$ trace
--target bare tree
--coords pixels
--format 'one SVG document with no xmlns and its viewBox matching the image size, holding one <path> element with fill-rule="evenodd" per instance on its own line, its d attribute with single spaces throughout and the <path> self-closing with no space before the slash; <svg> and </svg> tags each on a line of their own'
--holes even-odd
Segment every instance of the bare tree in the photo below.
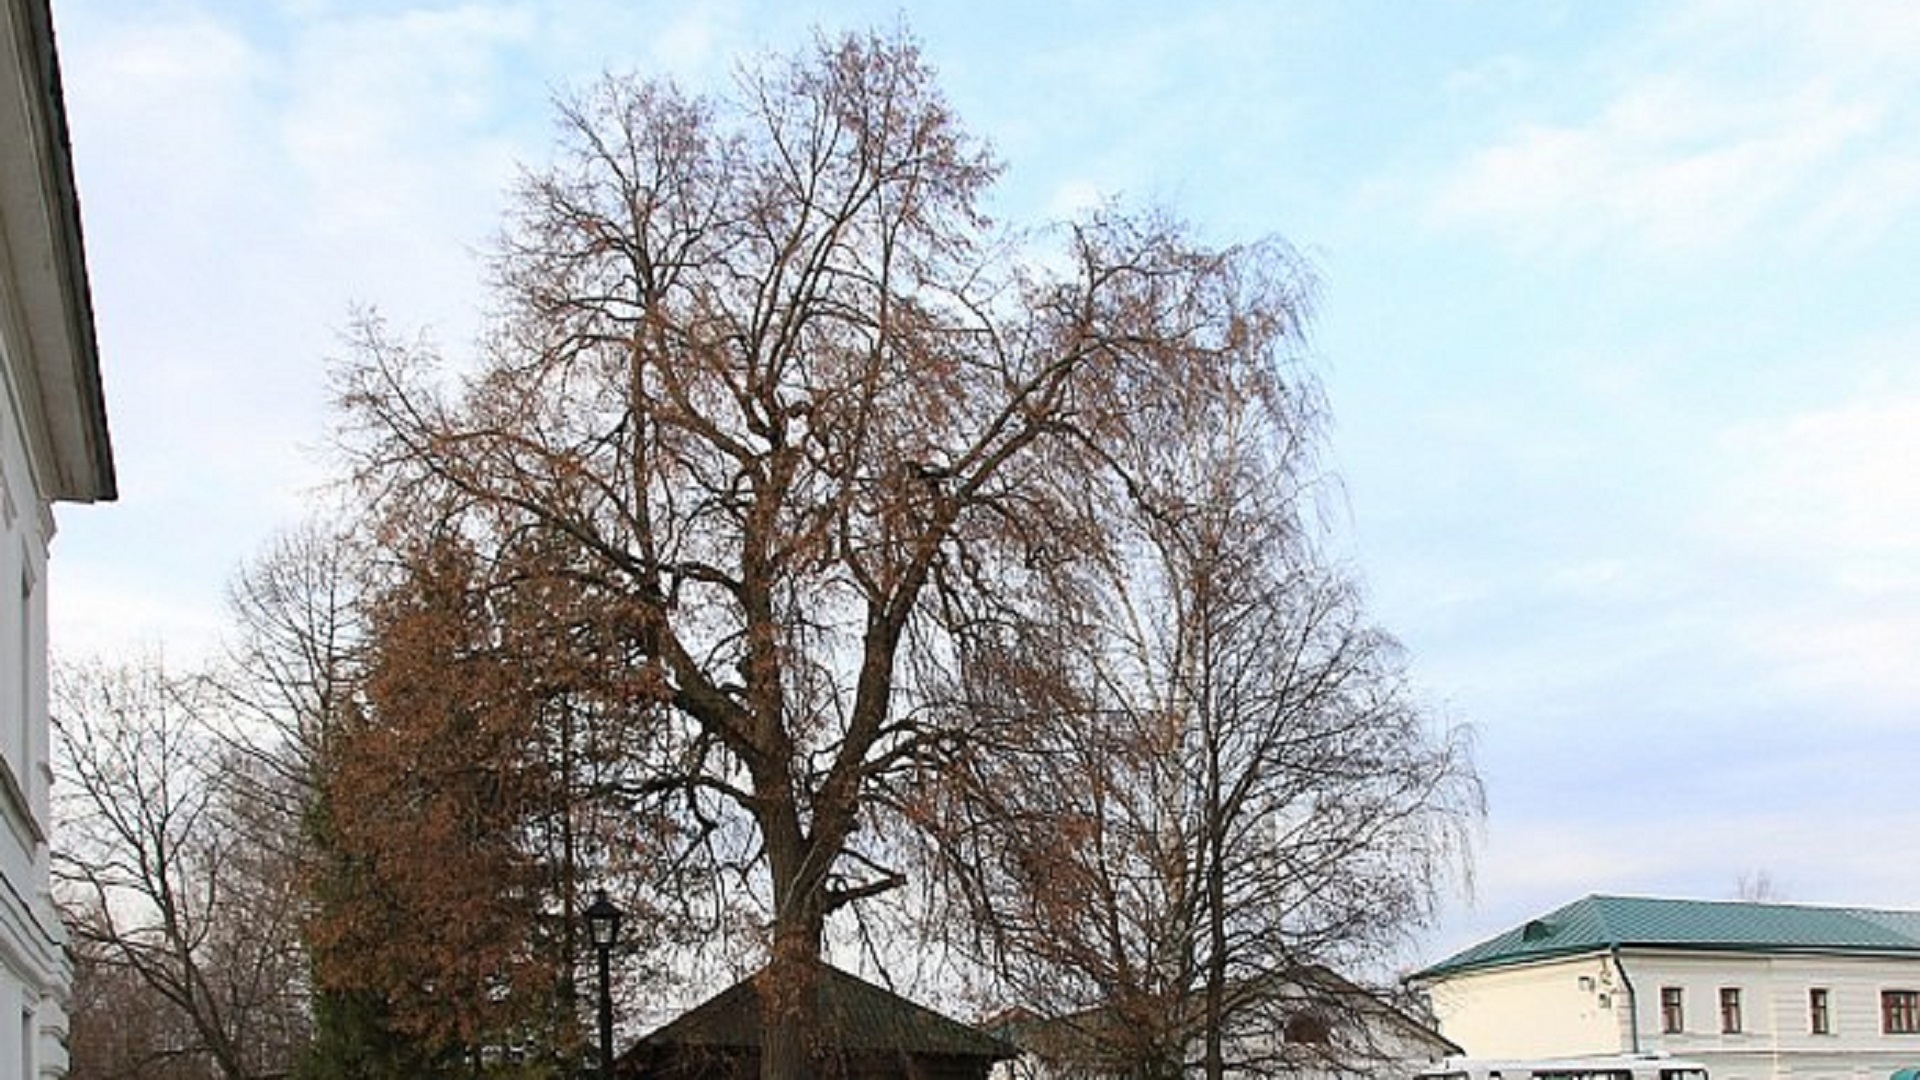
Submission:
<svg viewBox="0 0 1920 1080">
<path fill-rule="evenodd" d="M 285 534 L 237 574 L 230 597 L 235 626 L 227 653 L 205 671 L 177 675 L 154 660 L 63 668 L 58 693 L 63 748 L 74 791 L 61 805 L 66 835 L 58 863 L 89 1008 L 74 1021 L 89 1052 L 76 1058 L 76 1071 L 120 1070 L 168 1076 L 157 1054 L 203 1076 L 208 1067 L 282 1075 L 305 1048 L 312 1015 L 304 937 L 316 860 L 312 832 L 316 762 L 355 684 L 360 561 L 341 537 L 311 522 Z"/>
<path fill-rule="evenodd" d="M 70 1080 L 200 1080 L 209 1074 L 204 1060 L 191 1049 L 200 1042 L 181 1012 L 132 970 L 114 962 L 110 953 L 98 946 L 96 937 L 75 935 L 72 942 L 74 965 L 71 1005 L 68 1074 Z"/>
<path fill-rule="evenodd" d="M 677 854 L 690 882 L 746 881 L 767 915 L 768 1077 L 798 1077 L 808 1068 L 811 994 L 828 916 L 904 880 L 874 837 L 898 783 L 981 733 L 931 699 L 973 639 L 1025 618 L 1035 577 L 1110 546 L 1097 506 L 1124 488 L 1114 449 L 1153 436 L 1175 398 L 1274 381 L 1272 353 L 1294 329 L 1291 266 L 1272 245 L 1210 251 L 1161 218 L 1103 214 L 1070 229 L 1062 257 L 1024 264 L 978 209 L 997 167 L 958 125 L 910 41 L 852 36 L 746 72 L 730 100 L 693 99 L 667 84 L 607 81 L 562 110 L 562 162 L 523 184 L 497 267 L 502 316 L 480 369 L 453 388 L 435 352 L 366 322 L 342 379 L 346 442 L 385 546 L 416 553 L 429 533 L 457 535 L 482 555 L 482 589 L 506 585 L 518 559 L 491 566 L 483 554 L 535 543 L 597 620 L 586 632 L 600 726 L 645 733 L 637 797 L 657 799 L 690 826 Z"/>
<path fill-rule="evenodd" d="M 274 537 L 259 554 L 239 568 L 228 588 L 228 607 L 233 623 L 224 654 L 205 677 L 216 729 L 229 751 L 245 761 L 240 795 L 280 822 L 265 839 L 296 847 L 308 837 L 304 820 L 317 794 L 318 770 L 332 736 L 356 697 L 361 680 L 364 608 L 373 561 L 355 547 L 352 534 L 311 519 Z"/>
<path fill-rule="evenodd" d="M 985 927 L 988 955 L 1029 1010 L 1080 1025 L 1057 1051 L 1098 1075 L 1275 1074 L 1299 1069 L 1303 1052 L 1326 1064 L 1358 1066 L 1364 1039 L 1335 1043 L 1336 1030 L 1358 1037 L 1378 1007 L 1327 970 L 1375 960 L 1431 914 L 1435 890 L 1481 801 L 1462 733 L 1432 727 L 1407 691 L 1398 644 L 1368 622 L 1355 590 L 1313 546 L 1311 424 L 1298 395 L 1282 399 L 1194 398 L 1179 429 L 1123 452 L 1135 499 L 1115 505 L 1131 540 L 1112 561 L 1081 567 L 1071 586 L 1099 598 L 1044 635 L 1028 633 L 978 657 L 963 708 L 1010 715 L 1011 744 L 948 772 L 930 816 L 974 925 Z"/>
<path fill-rule="evenodd" d="M 305 967 L 299 939 L 296 868 L 261 833 L 249 805 L 231 798 L 232 758 L 212 735 L 197 681 L 170 677 L 156 659 L 116 666 L 61 667 L 55 678 L 56 723 L 66 792 L 58 806 L 63 837 L 53 867 L 62 903 L 95 987 L 139 988 L 148 1002 L 164 1002 L 167 1016 L 141 1009 L 172 1036 L 152 1052 L 192 1061 L 230 1080 L 283 1074 L 306 1036 Z"/>
<path fill-rule="evenodd" d="M 1740 901 L 1758 903 L 1780 903 L 1788 899 L 1788 893 L 1773 877 L 1769 870 L 1763 867 L 1750 872 L 1744 871 L 1737 875 L 1733 896 Z"/>
</svg>

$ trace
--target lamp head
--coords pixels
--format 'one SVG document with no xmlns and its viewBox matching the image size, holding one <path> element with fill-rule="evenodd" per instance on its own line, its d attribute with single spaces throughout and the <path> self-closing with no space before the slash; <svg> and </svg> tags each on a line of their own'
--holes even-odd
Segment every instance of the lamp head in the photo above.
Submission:
<svg viewBox="0 0 1920 1080">
<path fill-rule="evenodd" d="M 612 903 L 604 889 L 597 889 L 595 893 L 593 902 L 585 909 L 584 917 L 588 927 L 590 939 L 596 948 L 609 948 L 617 941 L 623 912 Z"/>
</svg>

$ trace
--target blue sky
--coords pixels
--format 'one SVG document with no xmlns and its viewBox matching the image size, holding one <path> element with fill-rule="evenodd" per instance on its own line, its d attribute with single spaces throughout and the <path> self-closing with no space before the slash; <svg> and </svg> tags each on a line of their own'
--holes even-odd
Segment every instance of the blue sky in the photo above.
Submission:
<svg viewBox="0 0 1920 1080">
<path fill-rule="evenodd" d="M 192 656 L 218 633 L 225 580 L 325 477 L 326 361 L 356 303 L 462 348 L 484 300 L 477 273 L 516 165 L 548 154 L 552 89 L 634 69 L 713 87 L 746 55 L 798 46 L 810 32 L 909 25 L 964 119 L 1008 164 L 993 208 L 1013 222 L 1055 219 L 1106 195 L 1172 206 L 1217 242 L 1280 234 L 1310 257 L 1321 281 L 1313 349 L 1333 407 L 1328 457 L 1344 480 L 1334 545 L 1368 579 L 1375 615 L 1409 646 L 1418 685 L 1439 715 L 1474 725 L 1490 803 L 1470 898 L 1455 898 L 1420 954 L 1427 959 L 1591 891 L 1723 898 L 1763 871 L 1790 900 L 1920 907 L 1920 803 L 1909 796 L 1920 751 L 1920 136 L 1920 10 L 1904 0 L 1673 0 L 1661 3 L 1427 2 L 968 3 L 334 2 L 327 0 L 56 0 L 57 21 L 123 500 L 61 511 L 53 596 L 55 646 L 71 654 L 155 647 Z"/>
</svg>

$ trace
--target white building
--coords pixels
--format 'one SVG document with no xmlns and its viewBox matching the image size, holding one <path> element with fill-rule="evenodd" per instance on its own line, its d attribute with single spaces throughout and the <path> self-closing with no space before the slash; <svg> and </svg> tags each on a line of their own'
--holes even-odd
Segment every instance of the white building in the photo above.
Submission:
<svg viewBox="0 0 1920 1080">
<path fill-rule="evenodd" d="M 1357 1077 L 1409 1080 L 1419 1071 L 1460 1053 L 1463 1049 L 1393 1003 L 1322 968 L 1312 968 L 1276 994 L 1263 989 L 1259 1006 L 1244 1005 L 1239 1021 L 1229 1022 L 1224 1057 L 1228 1077 L 1288 1076 L 1300 1080 L 1352 1080 Z M 1092 1010 L 1046 1020 L 1018 1010 L 986 1026 L 1021 1051 L 1019 1057 L 995 1065 L 993 1080 L 1102 1080 L 1137 1075 L 1136 1048 L 1123 1029 L 1126 1022 L 1111 1010 Z M 1202 1075 L 1203 1050 L 1197 1039 L 1182 1048 L 1185 1076 Z M 1200 1006 L 1196 997 L 1186 1007 L 1197 1012 Z"/>
<path fill-rule="evenodd" d="M 1920 1064 L 1920 912 L 1747 903 L 1590 896 L 1463 951 L 1410 977 L 1427 994 L 1442 1033 L 1476 1057 L 1522 1058 L 1657 1051 L 1706 1063 L 1714 1080 L 1887 1080 Z"/>
<path fill-rule="evenodd" d="M 51 1078 L 65 1074 L 69 970 L 63 933 L 50 899 L 48 843 L 51 780 L 46 668 L 46 581 L 53 502 L 111 500 L 116 490 L 48 0 L 0 0 L 0 375 L 4 380 L 4 402 L 0 404 L 0 1077 Z"/>
</svg>

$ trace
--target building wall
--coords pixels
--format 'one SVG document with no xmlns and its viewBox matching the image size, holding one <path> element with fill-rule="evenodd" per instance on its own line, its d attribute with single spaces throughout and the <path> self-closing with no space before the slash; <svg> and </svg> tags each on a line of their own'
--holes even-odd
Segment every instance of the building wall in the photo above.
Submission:
<svg viewBox="0 0 1920 1080">
<path fill-rule="evenodd" d="M 66 1071 L 64 991 L 70 981 L 64 934 L 50 898 L 48 842 L 51 780 L 46 665 L 46 559 L 52 520 L 46 503 L 37 495 L 18 412 L 18 339 L 0 333 L 0 370 L 5 370 L 5 401 L 0 403 L 0 1075 L 59 1077 Z"/>
<path fill-rule="evenodd" d="M 1608 953 L 1467 973 L 1438 981 L 1428 989 L 1441 1032 L 1477 1058 L 1532 1058 L 1643 1051 L 1696 1059 L 1707 1065 L 1713 1080 L 1887 1080 L 1896 1069 L 1920 1066 L 1920 1034 L 1889 1035 L 1882 1031 L 1881 991 L 1920 990 L 1920 958 L 1623 950 L 1617 967 Z M 1682 1031 L 1664 1032 L 1661 991 L 1669 986 L 1681 990 Z M 1831 1032 L 1817 1035 L 1811 1029 L 1810 989 L 1827 989 Z M 1720 990 L 1740 991 L 1740 1032 L 1722 1031 Z"/>
<path fill-rule="evenodd" d="M 1485 971 L 1440 981 L 1428 988 L 1430 1003 L 1442 1034 L 1462 1047 L 1468 1056 L 1484 1058 L 1519 1058 L 1619 1053 L 1628 1046 L 1622 1027 L 1631 1014 L 1624 1006 L 1625 990 L 1605 953 L 1598 953 Z"/>
<path fill-rule="evenodd" d="M 116 492 L 65 120 L 48 0 L 0 0 L 0 242 L 0 1079 L 51 1080 L 67 1073 L 67 1001 L 72 978 L 64 934 L 50 897 L 48 841 L 52 782 L 47 694 L 47 553 L 53 530 L 52 502 L 110 500 Z"/>
<path fill-rule="evenodd" d="M 1887 1034 L 1882 1030 L 1881 995 L 1884 990 L 1920 990 L 1920 958 L 1736 953 L 1628 953 L 1625 965 L 1640 990 L 1641 1025 L 1649 1048 L 1697 1058 L 1708 1064 L 1717 1080 L 1885 1080 L 1895 1069 L 1920 1066 L 1920 1034 Z M 1684 1030 L 1674 1035 L 1661 1030 L 1659 993 L 1662 987 L 1680 988 L 1685 1009 Z M 1718 998 L 1723 987 L 1741 991 L 1742 1032 L 1722 1033 Z M 1830 1033 L 1812 1032 L 1810 990 L 1827 989 Z"/>
</svg>

